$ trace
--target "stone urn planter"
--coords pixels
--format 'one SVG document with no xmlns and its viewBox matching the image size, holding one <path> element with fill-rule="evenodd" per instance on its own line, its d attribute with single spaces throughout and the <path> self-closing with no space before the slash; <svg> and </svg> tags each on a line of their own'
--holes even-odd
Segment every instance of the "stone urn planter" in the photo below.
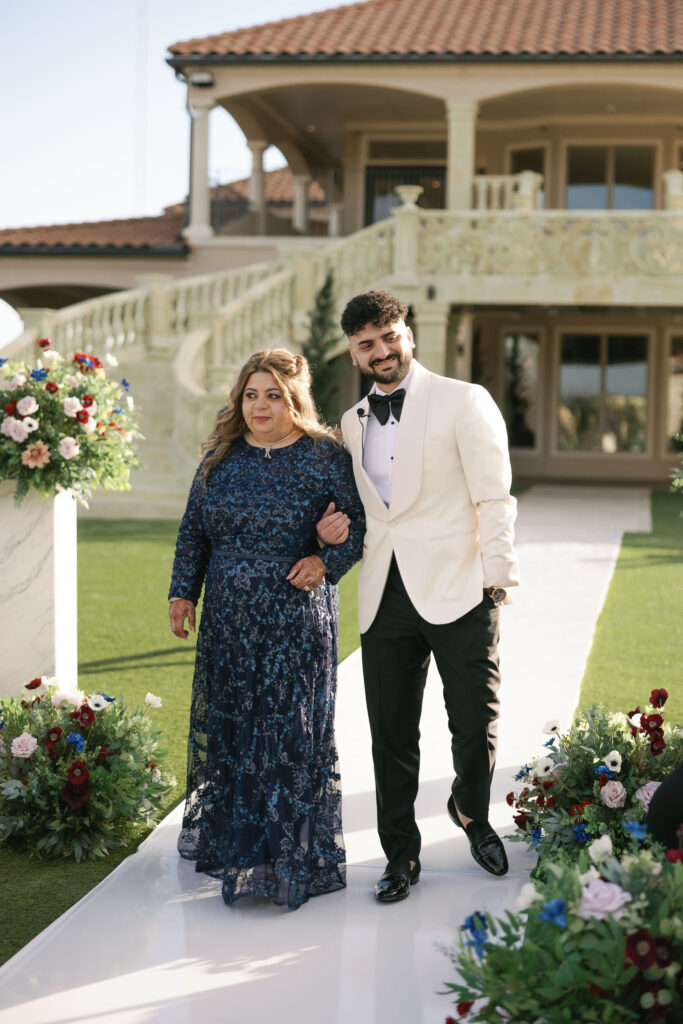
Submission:
<svg viewBox="0 0 683 1024">
<path fill-rule="evenodd" d="M 77 684 L 77 526 L 76 502 L 70 491 L 62 491 L 53 497 L 42 498 L 36 491 L 28 492 L 19 508 L 14 503 L 15 481 L 0 482 L 0 620 L 2 627 L 0 646 L 0 697 L 22 695 L 24 683 L 37 676 L 57 676 L 62 689 L 75 689 Z"/>
</svg>

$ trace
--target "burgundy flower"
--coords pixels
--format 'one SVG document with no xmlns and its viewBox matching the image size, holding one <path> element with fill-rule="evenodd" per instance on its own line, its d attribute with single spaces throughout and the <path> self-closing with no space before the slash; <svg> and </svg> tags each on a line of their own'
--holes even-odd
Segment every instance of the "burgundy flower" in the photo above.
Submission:
<svg viewBox="0 0 683 1024">
<path fill-rule="evenodd" d="M 547 798 L 546 803 L 546 807 L 549 809 L 554 809 L 556 806 L 556 801 L 555 797 L 551 795 Z"/>
<path fill-rule="evenodd" d="M 105 746 L 101 746 L 96 759 L 98 763 L 104 762 L 108 756 L 112 756 L 114 752 L 109 750 Z"/>
<path fill-rule="evenodd" d="M 627 958 L 640 970 L 644 970 L 650 967 L 654 964 L 656 957 L 655 939 L 647 929 L 642 928 L 627 936 L 625 953 Z"/>
<path fill-rule="evenodd" d="M 570 816 L 572 817 L 577 816 L 581 816 L 583 812 L 583 804 L 574 804 L 570 809 Z"/>
<path fill-rule="evenodd" d="M 89 773 L 84 762 L 79 760 L 72 763 L 67 772 L 70 783 L 75 786 L 81 786 L 89 780 Z"/>
<path fill-rule="evenodd" d="M 89 778 L 81 785 L 75 785 L 69 782 L 61 789 L 59 794 L 61 799 L 69 806 L 76 810 L 88 801 L 93 789 L 92 782 Z"/>
<path fill-rule="evenodd" d="M 649 1011 L 648 1016 L 648 1020 L 654 1021 L 665 1020 L 668 1014 L 670 1007 L 666 1005 L 655 1004 Z M 658 990 L 652 990 L 655 997 Z"/>
<path fill-rule="evenodd" d="M 552 780 L 547 780 L 549 781 L 543 781 L 542 784 L 543 789 L 546 791 L 554 787 L 556 783 Z"/>
<path fill-rule="evenodd" d="M 46 338 L 43 338 L 38 341 L 38 346 L 42 349 L 50 348 L 51 344 L 50 340 Z"/>
<path fill-rule="evenodd" d="M 520 814 L 513 816 L 513 820 L 519 829 L 526 831 L 528 822 L 531 820 L 529 815 L 522 811 Z"/>
<path fill-rule="evenodd" d="M 536 797 L 536 802 L 537 806 L 542 807 L 544 806 L 545 800 L 545 799 L 542 793 L 541 793 Z"/>
<path fill-rule="evenodd" d="M 82 726 L 88 728 L 95 720 L 95 715 L 91 708 L 86 703 L 78 709 L 75 717 L 77 718 Z"/>
<path fill-rule="evenodd" d="M 80 409 L 76 414 L 76 420 L 81 423 L 87 423 L 90 418 L 90 414 L 84 409 Z"/>
<path fill-rule="evenodd" d="M 46 385 L 45 384 L 45 389 L 48 393 L 53 394 L 57 393 L 60 387 L 56 383 L 52 381 L 48 381 Z"/>
<path fill-rule="evenodd" d="M 683 863 L 683 849 L 668 849 L 666 852 L 666 857 L 669 862 L 674 863 L 679 861 Z"/>
<path fill-rule="evenodd" d="M 38 677 L 32 680 L 27 684 L 25 686 L 26 689 L 31 690 L 36 689 L 42 685 L 42 678 Z"/>
<path fill-rule="evenodd" d="M 4 407 L 5 413 L 9 416 L 14 416 L 16 409 L 17 405 L 16 401 L 12 401 L 14 402 L 7 403 Z"/>
<path fill-rule="evenodd" d="M 81 398 L 81 406 L 85 409 L 90 408 L 94 403 L 94 399 L 92 395 L 88 394 L 84 394 Z"/>
<path fill-rule="evenodd" d="M 59 727 L 54 727 L 47 731 L 44 741 L 46 746 L 51 750 L 58 744 L 62 736 L 63 730 Z"/>
<path fill-rule="evenodd" d="M 641 717 L 640 728 L 641 732 L 650 734 L 659 732 L 663 723 L 663 719 L 661 715 L 655 713 L 651 715 L 642 715 Z"/>
<path fill-rule="evenodd" d="M 650 703 L 653 707 L 660 708 L 663 706 L 668 698 L 668 690 L 661 688 L 659 689 L 653 689 L 650 696 Z"/>
<path fill-rule="evenodd" d="M 609 775 L 603 774 L 598 777 L 598 784 L 601 789 L 606 786 L 609 780 Z"/>
<path fill-rule="evenodd" d="M 473 1005 L 475 1001 L 469 1000 L 467 1001 L 463 1001 L 457 1004 L 457 1011 L 460 1017 L 465 1017 Z"/>
<path fill-rule="evenodd" d="M 659 731 L 651 736 L 650 747 L 650 752 L 653 756 L 657 756 L 663 752 L 667 745 L 664 740 L 662 731 Z"/>
<path fill-rule="evenodd" d="M 674 955 L 673 946 L 670 940 L 664 937 L 655 937 L 655 945 L 657 964 L 661 967 L 666 967 L 673 961 Z"/>
<path fill-rule="evenodd" d="M 514 800 L 514 794 L 512 791 L 508 793 L 506 797 L 506 801 L 509 806 L 513 806 Z"/>
</svg>

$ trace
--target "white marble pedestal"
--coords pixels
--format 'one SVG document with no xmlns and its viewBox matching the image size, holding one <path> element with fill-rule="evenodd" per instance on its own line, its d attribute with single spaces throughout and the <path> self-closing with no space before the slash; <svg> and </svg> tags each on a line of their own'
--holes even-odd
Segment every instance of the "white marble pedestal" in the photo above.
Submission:
<svg viewBox="0 0 683 1024">
<path fill-rule="evenodd" d="M 5 481 L 0 487 L 0 697 L 22 694 L 24 684 L 34 677 L 43 675 L 56 676 L 62 689 L 71 689 L 77 686 L 77 550 L 76 501 L 69 492 L 62 492 L 53 499 L 42 499 L 36 492 L 30 491 L 19 508 L 14 503 L 15 484 Z"/>
</svg>

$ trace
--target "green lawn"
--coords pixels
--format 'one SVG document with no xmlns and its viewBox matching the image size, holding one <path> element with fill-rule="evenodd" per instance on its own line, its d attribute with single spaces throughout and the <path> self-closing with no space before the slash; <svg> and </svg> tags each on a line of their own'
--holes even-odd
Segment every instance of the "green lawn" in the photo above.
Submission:
<svg viewBox="0 0 683 1024">
<path fill-rule="evenodd" d="M 625 534 L 622 546 L 603 610 L 599 619 L 581 690 L 580 707 L 585 708 L 602 701 L 612 710 L 628 710 L 646 702 L 652 689 L 665 687 L 670 695 L 665 710 L 668 721 L 683 724 L 683 520 L 680 516 L 683 506 L 680 495 L 655 492 L 652 496 L 653 534 Z"/>
<path fill-rule="evenodd" d="M 176 639 L 169 630 L 166 601 L 178 523 L 167 521 L 81 519 L 78 524 L 79 648 L 79 685 L 87 693 L 101 690 L 124 699 L 130 707 L 143 703 L 148 690 L 162 697 L 163 708 L 149 710 L 162 727 L 164 748 L 169 752 L 164 763 L 173 770 L 178 783 L 165 808 L 170 810 L 184 796 L 186 747 L 195 640 L 193 634 L 186 642 Z M 142 830 L 131 846 L 110 856 L 107 860 L 76 865 L 71 861 L 50 862 L 30 860 L 11 844 L 0 847 L 0 903 L 5 921 L 12 921 L 12 927 L 0 929 L 0 964 L 92 888 L 137 847 L 147 830 Z M 344 578 L 340 586 L 340 658 L 357 648 L 357 568 Z"/>
</svg>

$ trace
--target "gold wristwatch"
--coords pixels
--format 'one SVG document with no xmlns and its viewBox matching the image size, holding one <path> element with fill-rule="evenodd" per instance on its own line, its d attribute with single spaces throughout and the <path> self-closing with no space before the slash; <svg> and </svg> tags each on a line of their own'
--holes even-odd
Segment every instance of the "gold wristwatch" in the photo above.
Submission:
<svg viewBox="0 0 683 1024">
<path fill-rule="evenodd" d="M 497 607 L 504 604 L 507 598 L 507 590 L 500 586 L 494 586 L 486 588 L 486 592 Z"/>
</svg>

